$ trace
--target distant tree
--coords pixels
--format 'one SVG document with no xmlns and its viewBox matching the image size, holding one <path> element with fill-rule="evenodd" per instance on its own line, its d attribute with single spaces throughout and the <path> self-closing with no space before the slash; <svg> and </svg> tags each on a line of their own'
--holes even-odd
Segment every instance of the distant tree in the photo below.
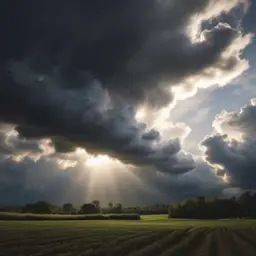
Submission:
<svg viewBox="0 0 256 256">
<path fill-rule="evenodd" d="M 55 205 L 51 205 L 51 213 L 53 214 L 57 214 L 62 213 L 62 207 L 60 206 Z"/>
<path fill-rule="evenodd" d="M 122 204 L 120 203 L 118 203 L 113 207 L 112 212 L 115 213 L 121 213 L 122 211 Z"/>
<path fill-rule="evenodd" d="M 44 201 L 40 201 L 30 204 L 25 205 L 23 209 L 23 212 L 29 213 L 42 214 L 50 214 L 52 212 L 52 208 L 51 204 L 48 203 Z"/>
<path fill-rule="evenodd" d="M 91 203 L 95 205 L 99 210 L 100 208 L 100 201 L 98 200 L 93 200 Z"/>
<path fill-rule="evenodd" d="M 114 203 L 110 202 L 108 204 L 109 209 L 111 210 L 113 208 L 113 204 Z"/>
<path fill-rule="evenodd" d="M 80 213 L 85 214 L 95 214 L 100 213 L 100 209 L 98 207 L 97 208 L 95 204 L 90 203 L 86 203 L 82 205 L 80 211 Z"/>
<path fill-rule="evenodd" d="M 75 212 L 75 208 L 74 208 L 73 204 L 69 203 L 65 203 L 64 205 L 63 203 L 62 210 L 64 213 L 74 213 Z"/>
<path fill-rule="evenodd" d="M 248 191 L 247 191 L 241 195 L 238 199 L 238 202 L 240 206 L 240 213 L 242 217 L 244 217 L 248 218 L 254 216 L 252 217 L 256 218 L 256 194 Z"/>
<path fill-rule="evenodd" d="M 206 218 L 207 210 L 206 200 L 205 197 L 201 196 L 199 197 L 197 197 L 196 202 L 197 214 L 195 214 L 195 217 L 201 219 L 202 219 Z"/>
<path fill-rule="evenodd" d="M 184 202 L 174 205 L 170 206 L 169 211 L 169 217 L 174 218 L 186 218 L 209 219 L 237 218 L 256 218 L 256 193 L 246 192 L 236 199 L 235 197 L 229 198 L 218 198 L 207 200 L 203 197 L 199 197 L 194 200 L 187 200 Z"/>
</svg>

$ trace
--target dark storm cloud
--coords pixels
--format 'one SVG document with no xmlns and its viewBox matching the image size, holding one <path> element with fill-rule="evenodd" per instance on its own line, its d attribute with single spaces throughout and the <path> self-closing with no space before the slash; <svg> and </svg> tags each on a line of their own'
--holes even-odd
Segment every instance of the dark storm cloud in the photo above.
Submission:
<svg viewBox="0 0 256 256">
<path fill-rule="evenodd" d="M 109 201 L 116 202 L 120 202 L 126 206 L 143 205 L 148 205 L 158 203 L 170 203 L 184 199 L 187 197 L 194 197 L 202 195 L 214 196 L 221 195 L 224 186 L 220 182 L 211 172 L 210 168 L 205 164 L 199 162 L 197 168 L 189 174 L 178 176 L 161 175 L 156 173 L 154 169 L 129 169 L 124 172 L 116 167 L 112 168 L 115 178 L 115 183 L 101 183 L 102 176 L 93 176 L 94 170 L 90 170 L 83 165 L 78 165 L 73 168 L 69 168 L 65 171 L 60 171 L 58 166 L 54 158 L 50 159 L 42 157 L 39 161 L 35 162 L 28 158 L 24 158 L 21 162 L 16 162 L 10 158 L 0 158 L 0 206 L 9 205 L 16 205 L 28 203 L 39 200 L 43 200 L 60 205 L 67 202 L 71 202 L 78 206 L 85 202 L 97 199 L 101 201 L 102 205 L 107 205 Z M 107 175 L 105 181 L 112 180 Z M 90 186 L 92 182 L 94 186 Z"/>
<path fill-rule="evenodd" d="M 68 79 L 73 80 L 77 70 L 86 70 L 92 77 L 96 77 L 111 93 L 120 95 L 137 103 L 146 100 L 153 104 L 161 105 L 170 102 L 172 97 L 166 84 L 180 83 L 185 77 L 195 74 L 212 65 L 224 69 L 228 66 L 231 71 L 240 61 L 233 58 L 221 60 L 221 53 L 240 35 L 240 31 L 232 29 L 225 25 L 218 25 L 205 32 L 205 41 L 192 43 L 186 32 L 193 16 L 203 14 L 208 11 L 211 5 L 216 6 L 225 10 L 228 5 L 235 7 L 238 3 L 247 1 L 232 1 L 232 4 L 227 4 L 226 1 L 198 0 L 191 1 L 183 0 L 164 1 L 158 0 L 137 1 L 137 0 L 124 1 L 110 0 L 84 1 L 78 0 L 72 1 L 28 1 L 24 0 L 4 5 L 8 1 L 2 1 L 3 8 L 8 14 L 2 29 L 2 54 L 6 59 L 30 56 L 35 68 L 46 68 L 51 64 L 59 66 Z M 221 11 L 217 11 L 211 15 L 219 15 Z M 82 84 L 75 82 L 76 86 Z"/>
<path fill-rule="evenodd" d="M 156 173 L 153 169 L 146 169 L 148 170 L 141 169 L 135 170 L 134 173 L 139 179 L 143 181 L 144 186 L 147 186 L 158 192 L 158 197 L 165 202 L 173 202 L 183 200 L 187 198 L 192 198 L 200 196 L 219 196 L 223 194 L 223 190 L 228 186 L 223 183 L 213 172 L 212 168 L 202 160 L 198 159 L 197 158 L 196 163 L 197 167 L 193 171 L 177 176 L 171 176 L 163 174 Z"/>
<path fill-rule="evenodd" d="M 191 156 L 183 154 L 178 140 L 160 141 L 159 131 L 148 131 L 146 125 L 138 123 L 134 118 L 137 104 L 164 105 L 172 100 L 170 89 L 167 85 L 181 82 L 188 76 L 200 73 L 207 67 L 211 67 L 229 71 L 236 68 L 241 60 L 235 56 L 223 58 L 222 54 L 237 38 L 241 37 L 241 32 L 232 28 L 226 24 L 220 24 L 203 32 L 205 40 L 192 43 L 186 31 L 193 15 L 203 15 L 209 11 L 209 7 L 214 1 L 207 0 L 181 1 L 159 1 L 155 0 L 139 1 L 121 1 L 117 0 L 105 1 L 22 1 L 2 1 L 1 50 L 0 120 L 16 125 L 20 136 L 28 138 L 52 138 L 57 151 L 62 152 L 70 151 L 77 147 L 82 147 L 93 153 L 106 153 L 129 164 L 152 166 L 166 173 L 182 173 L 194 169 L 194 162 Z M 226 1 L 216 1 L 217 9 L 226 10 Z M 235 7 L 240 1 L 233 0 L 230 7 Z M 217 11 L 206 18 L 219 15 L 221 11 Z"/>
<path fill-rule="evenodd" d="M 157 131 L 153 129 L 148 132 L 145 132 L 142 136 L 143 139 L 148 140 L 155 140 L 160 139 L 160 133 Z"/>
<path fill-rule="evenodd" d="M 17 162 L 9 158 L 0 159 L 0 205 L 17 205 L 31 202 L 39 200 L 44 200 L 58 204 L 64 203 L 69 201 L 75 203 L 83 203 L 85 199 L 85 191 L 86 187 L 85 184 L 79 181 L 79 174 L 82 173 L 77 170 L 73 170 L 70 172 L 60 171 L 55 161 L 43 158 L 36 162 L 28 158 L 25 158 L 21 161 Z M 86 183 L 86 180 L 82 181 Z"/>
<path fill-rule="evenodd" d="M 225 170 L 219 170 L 217 174 L 223 177 L 226 174 L 231 185 L 243 189 L 256 189 L 256 160 L 255 156 L 256 148 L 256 141 L 255 137 L 256 129 L 256 125 L 255 121 L 256 117 L 256 105 L 251 104 L 242 108 L 240 112 L 230 112 L 232 113 L 224 112 L 216 117 L 215 124 L 228 135 L 214 135 L 205 139 L 202 145 L 206 147 L 206 151 L 205 153 L 207 161 L 212 164 L 217 164 L 223 167 Z M 239 131 L 242 136 L 242 141 L 232 137 L 232 133 L 237 135 Z"/>
<path fill-rule="evenodd" d="M 124 103 L 112 101 L 107 92 L 101 86 L 98 81 L 92 81 L 90 87 L 73 90 L 61 87 L 62 82 L 62 78 L 58 72 L 47 74 L 37 73 L 30 69 L 26 62 L 12 64 L 11 69 L 16 87 L 24 93 L 15 96 L 15 104 L 20 101 L 21 106 L 18 110 L 20 113 L 16 116 L 10 114 L 5 118 L 13 117 L 7 121 L 19 124 L 16 128 L 20 135 L 27 138 L 53 138 L 53 143 L 56 144 L 56 150 L 60 152 L 68 152 L 77 147 L 86 148 L 88 152 L 108 154 L 130 164 L 154 166 L 161 171 L 171 173 L 182 173 L 190 170 L 194 168 L 194 162 L 191 156 L 180 152 L 181 148 L 178 139 L 166 141 L 159 141 L 159 132 L 154 130 L 147 131 L 145 124 L 136 121 L 133 107 Z M 8 106 L 6 102 L 2 107 Z M 9 109 L 7 107 L 5 114 Z M 29 95 L 33 95 L 32 99 Z M 22 116 L 22 120 L 18 119 Z"/>
</svg>

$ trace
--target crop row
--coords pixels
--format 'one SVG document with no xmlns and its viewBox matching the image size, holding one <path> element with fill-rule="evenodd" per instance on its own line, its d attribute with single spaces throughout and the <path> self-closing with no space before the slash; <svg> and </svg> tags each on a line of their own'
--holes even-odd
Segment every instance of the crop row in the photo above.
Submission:
<svg viewBox="0 0 256 256">
<path fill-rule="evenodd" d="M 22 240 L 12 240 L 12 236 L 2 238 L 0 245 L 2 254 L 7 256 L 12 255 L 28 256 L 31 255 L 35 256 L 54 255 L 69 256 L 73 255 L 86 256 L 99 256 L 103 255 L 112 256 L 157 256 L 155 255 L 163 256 L 194 255 L 198 256 L 203 255 L 215 256 L 220 255 L 234 256 L 243 255 L 256 255 L 256 230 L 252 229 L 247 229 L 207 228 L 186 228 L 188 229 L 153 231 L 130 231 L 110 230 L 109 233 L 105 232 L 101 234 L 99 230 L 87 232 L 85 229 L 83 233 L 79 231 L 75 236 L 73 231 L 69 234 L 55 232 L 55 237 L 45 231 L 39 232 L 37 237 L 31 238 L 26 237 Z"/>
</svg>

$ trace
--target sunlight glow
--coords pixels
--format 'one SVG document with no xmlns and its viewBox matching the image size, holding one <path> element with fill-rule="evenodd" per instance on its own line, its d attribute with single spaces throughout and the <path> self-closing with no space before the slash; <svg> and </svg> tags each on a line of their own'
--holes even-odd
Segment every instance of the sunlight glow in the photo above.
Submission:
<svg viewBox="0 0 256 256">
<path fill-rule="evenodd" d="M 84 177 L 81 177 L 81 180 L 87 180 L 85 198 L 87 201 L 94 200 L 95 198 L 99 199 L 106 204 L 110 201 L 119 201 L 120 193 L 133 177 L 130 170 L 134 168 L 132 165 L 128 165 L 123 163 L 119 160 L 111 157 L 107 155 L 93 155 L 87 154 L 87 157 L 83 163 L 84 169 Z"/>
<path fill-rule="evenodd" d="M 142 107 L 138 109 L 136 113 L 135 118 L 137 121 L 138 122 L 144 122 L 147 114 L 146 112 L 147 112 L 145 107 Z"/>
<path fill-rule="evenodd" d="M 226 174 L 225 173 L 222 179 L 224 183 L 229 184 L 230 182 L 230 177 Z"/>
<path fill-rule="evenodd" d="M 112 161 L 116 161 L 112 159 L 109 156 L 105 155 L 99 155 L 97 156 L 89 156 L 87 160 L 86 159 L 86 164 L 88 167 L 95 168 L 93 167 L 98 168 L 106 168 L 114 162 Z"/>
<path fill-rule="evenodd" d="M 160 109 L 154 109 L 149 107 L 145 105 L 140 107 L 137 111 L 135 116 L 137 121 L 137 122 L 141 122 L 147 125 L 147 130 L 154 129 L 160 132 L 161 137 L 160 140 L 163 141 L 167 141 L 171 139 L 178 138 L 179 138 L 182 143 L 189 134 L 190 134 L 191 130 L 186 124 L 182 123 L 173 123 L 171 119 L 170 118 L 170 114 L 176 103 L 175 99 L 174 101 L 167 106 Z"/>
<path fill-rule="evenodd" d="M 252 106 L 256 106 L 256 98 L 255 98 L 251 100 L 251 104 Z"/>
</svg>

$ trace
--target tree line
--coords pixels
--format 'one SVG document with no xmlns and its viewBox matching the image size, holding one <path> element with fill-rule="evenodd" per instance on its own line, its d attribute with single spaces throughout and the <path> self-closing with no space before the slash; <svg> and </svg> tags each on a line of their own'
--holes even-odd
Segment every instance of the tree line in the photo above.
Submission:
<svg viewBox="0 0 256 256">
<path fill-rule="evenodd" d="M 180 203 L 173 205 L 169 207 L 169 218 L 178 218 L 201 219 L 214 219 L 237 218 L 256 218 L 256 193 L 246 192 L 238 197 L 226 198 L 222 198 L 208 199 L 204 197 L 199 197 L 195 199 L 188 199 Z"/>
<path fill-rule="evenodd" d="M 167 204 L 160 204 L 158 203 L 153 205 L 145 206 L 141 206 L 125 207 L 120 203 L 115 203 L 109 202 L 107 207 L 101 207 L 100 200 L 94 200 L 89 203 L 85 203 L 80 206 L 75 206 L 71 203 L 66 203 L 61 206 L 54 205 L 49 203 L 45 201 L 39 201 L 22 206 L 12 207 L 0 207 L 0 212 L 16 212 L 23 213 L 46 214 L 100 214 L 98 213 L 105 214 L 116 214 L 121 213 L 128 214 L 135 213 L 141 215 L 166 214 L 167 216 L 169 205 Z"/>
<path fill-rule="evenodd" d="M 116 214 L 121 213 L 126 214 L 135 213 L 141 215 L 168 214 L 170 218 L 206 219 L 245 218 L 256 218 L 256 193 L 250 192 L 246 192 L 238 197 L 226 198 L 217 198 L 211 199 L 203 197 L 199 197 L 195 199 L 188 199 L 182 202 L 170 206 L 167 204 L 157 204 L 149 206 L 124 207 L 121 203 L 114 204 L 110 202 L 107 207 L 101 207 L 100 200 L 95 200 L 89 203 L 85 203 L 78 207 L 76 207 L 71 203 L 66 203 L 61 206 L 56 206 L 44 201 L 40 201 L 20 207 L 5 208 L 0 208 L 0 211 L 5 212 L 18 212 L 23 213 L 46 214 Z"/>
<path fill-rule="evenodd" d="M 52 213 L 59 214 L 97 214 L 102 213 L 102 211 L 99 200 L 94 200 L 93 202 L 87 203 L 82 204 L 81 206 L 77 208 L 71 203 L 66 203 L 62 205 L 64 206 L 58 207 L 60 206 L 53 205 L 45 201 L 40 201 L 33 203 L 27 204 L 24 206 L 20 208 L 20 212 L 24 213 L 45 214 L 54 214 Z M 110 206 L 108 213 L 122 213 L 122 204 L 118 203 L 114 205 L 113 203 L 110 203 L 111 208 Z"/>
</svg>

